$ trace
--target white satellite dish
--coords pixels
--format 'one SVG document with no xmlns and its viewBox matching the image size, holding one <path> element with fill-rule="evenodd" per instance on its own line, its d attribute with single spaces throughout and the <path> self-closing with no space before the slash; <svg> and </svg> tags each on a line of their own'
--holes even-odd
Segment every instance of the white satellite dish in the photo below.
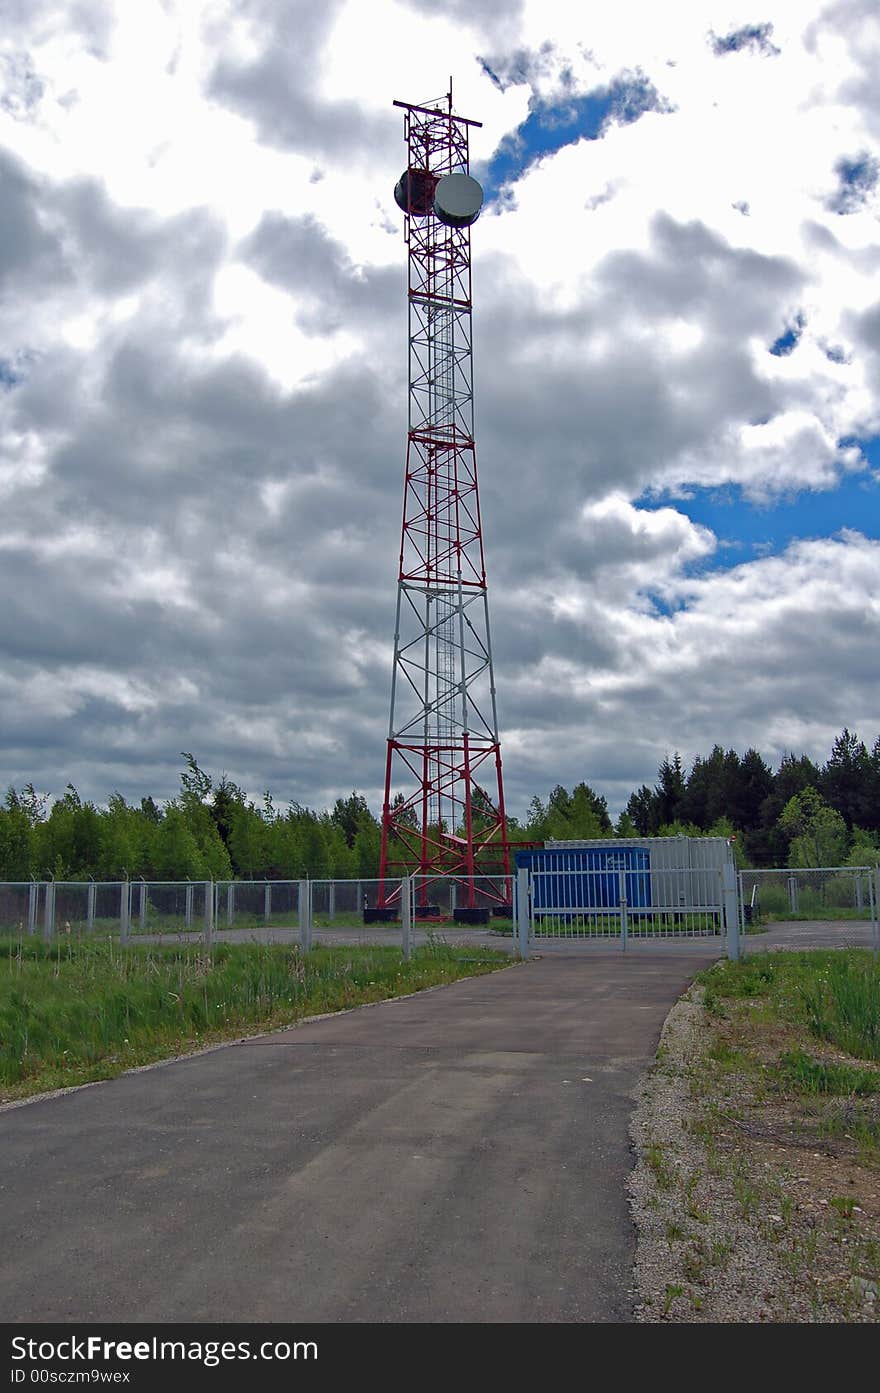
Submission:
<svg viewBox="0 0 880 1393">
<path fill-rule="evenodd" d="M 469 226 L 474 223 L 479 215 L 483 200 L 483 191 L 479 183 L 470 176 L 462 173 L 452 173 L 440 179 L 434 191 L 434 211 L 439 220 L 447 226 L 460 228 Z"/>
</svg>

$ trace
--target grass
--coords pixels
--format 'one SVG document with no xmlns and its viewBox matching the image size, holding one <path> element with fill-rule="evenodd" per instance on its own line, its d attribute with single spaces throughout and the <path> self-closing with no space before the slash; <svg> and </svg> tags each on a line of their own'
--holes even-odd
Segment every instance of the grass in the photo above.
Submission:
<svg viewBox="0 0 880 1393">
<path fill-rule="evenodd" d="M 130 935 L 175 935 L 185 933 L 201 933 L 204 929 L 204 914 L 201 905 L 196 906 L 190 922 L 186 922 L 184 913 L 162 914 L 151 908 L 142 925 L 135 900 L 130 921 Z M 214 925 L 214 932 L 276 928 L 298 930 L 300 926 L 296 909 L 273 911 L 267 919 L 263 912 L 236 908 L 232 924 L 228 923 L 225 905 L 221 901 Z M 81 938 L 93 935 L 119 937 L 120 922 L 118 914 L 111 917 L 96 917 L 90 931 L 84 916 L 68 918 L 59 913 L 56 917 L 56 932 L 58 936 Z M 413 929 L 438 928 L 445 930 L 479 929 L 510 936 L 515 926 L 510 918 L 492 917 L 486 925 L 464 925 L 445 913 L 440 924 L 432 920 L 413 919 Z M 325 910 L 313 912 L 313 927 L 317 930 L 323 929 L 364 928 L 363 912 L 355 910 L 336 910 L 332 916 Z M 0 924 L 0 942 L 4 936 L 20 936 L 26 934 L 26 921 L 22 918 Z M 367 926 L 371 930 L 385 928 L 390 932 L 400 932 L 400 920 L 398 916 L 384 924 Z M 42 937 L 43 921 L 40 916 L 35 931 Z"/>
<path fill-rule="evenodd" d="M 792 1087 L 806 1093 L 852 1096 L 857 1095 L 862 1096 L 880 1091 L 880 1076 L 877 1072 L 845 1064 L 817 1060 L 801 1049 L 785 1052 L 780 1058 L 779 1069 L 784 1080 Z"/>
<path fill-rule="evenodd" d="M 652 1141 L 646 1148 L 644 1154 L 646 1163 L 654 1175 L 658 1187 L 662 1190 L 667 1190 L 671 1188 L 674 1182 L 674 1173 L 666 1162 L 662 1145 Z"/>
<path fill-rule="evenodd" d="M 880 1215 L 877 1185 L 880 1166 L 880 965 L 867 949 L 758 953 L 738 962 L 724 961 L 698 975 L 696 997 L 705 1007 L 698 1044 L 678 1047 L 662 1059 L 657 1078 L 672 1080 L 677 1097 L 689 1091 L 694 1113 L 682 1118 L 684 1143 L 680 1148 L 673 1133 L 647 1135 L 640 1155 L 655 1185 L 648 1191 L 663 1243 L 665 1295 L 655 1298 L 660 1319 L 693 1319 L 677 1299 L 683 1295 L 694 1311 L 737 1309 L 739 1235 L 748 1228 L 766 1262 L 768 1290 L 761 1319 L 876 1321 L 878 1303 L 866 1304 L 864 1291 L 880 1287 Z"/>
<path fill-rule="evenodd" d="M 627 925 L 628 936 L 635 937 L 677 936 L 711 937 L 722 933 L 720 911 L 691 914 L 669 908 L 653 913 L 636 910 L 629 910 Z M 595 912 L 544 914 L 538 906 L 535 911 L 534 933 L 536 938 L 547 937 L 619 937 L 621 933 L 619 908 L 613 907 Z"/>
<path fill-rule="evenodd" d="M 837 1044 L 848 1053 L 860 1059 L 880 1060 L 880 963 L 870 959 L 857 960 L 850 954 L 835 954 L 813 980 L 802 985 L 801 995 L 811 1031 L 819 1038 Z"/>
<path fill-rule="evenodd" d="M 394 947 L 318 947 L 306 955 L 288 944 L 217 944 L 209 951 L 200 943 L 120 947 L 112 938 L 46 943 L 31 937 L 0 939 L 0 1095 L 6 1099 L 110 1077 L 126 1069 L 229 1038 L 291 1023 L 307 1015 L 324 1013 L 408 993 L 509 965 L 509 956 L 485 949 L 433 944 L 415 950 L 408 963 Z"/>
<path fill-rule="evenodd" d="M 754 955 L 741 962 L 724 961 L 700 976 L 708 994 L 708 1008 L 715 1014 L 724 1014 L 725 1001 L 762 998 L 779 1018 L 796 1026 L 805 1026 L 814 1038 L 836 1045 L 856 1059 L 880 1061 L 880 965 L 866 949 L 836 949 Z"/>
<path fill-rule="evenodd" d="M 792 907 L 787 887 L 779 882 L 759 885 L 757 912 L 762 920 L 770 922 L 800 920 L 866 920 L 870 918 L 869 894 L 866 886 L 861 907 L 856 902 L 855 886 L 853 878 L 844 876 L 831 878 L 824 886 L 816 887 L 801 883 L 798 889 L 796 908 Z"/>
<path fill-rule="evenodd" d="M 665 1289 L 664 1300 L 662 1310 L 664 1316 L 668 1315 L 674 1302 L 684 1295 L 684 1287 L 679 1284 L 668 1283 Z"/>
</svg>

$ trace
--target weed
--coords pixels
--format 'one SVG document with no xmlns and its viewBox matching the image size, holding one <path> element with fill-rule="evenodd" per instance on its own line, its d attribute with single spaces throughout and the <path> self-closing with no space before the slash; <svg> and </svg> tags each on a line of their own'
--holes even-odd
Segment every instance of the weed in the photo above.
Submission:
<svg viewBox="0 0 880 1393">
<path fill-rule="evenodd" d="M 708 1056 L 721 1072 L 735 1072 L 741 1070 L 745 1062 L 743 1053 L 730 1045 L 723 1039 L 719 1037 L 712 1042 L 707 1052 Z"/>
<path fill-rule="evenodd" d="M 804 1092 L 840 1095 L 865 1095 L 880 1091 L 880 1072 L 843 1064 L 820 1062 L 801 1050 L 794 1050 L 780 1056 L 779 1070 L 786 1083 Z"/>
<path fill-rule="evenodd" d="M 744 961 L 720 963 L 697 978 L 715 1001 L 743 999 L 766 1000 L 774 1006 L 776 1017 L 806 1025 L 816 1038 L 832 1041 L 857 1059 L 880 1060 L 880 965 L 866 949 L 840 949 L 753 955 Z"/>
<path fill-rule="evenodd" d="M 850 1097 L 842 1106 L 838 1104 L 835 1110 L 825 1112 L 818 1120 L 818 1134 L 823 1137 L 843 1138 L 854 1143 L 862 1157 L 869 1162 L 876 1159 L 876 1154 L 880 1144 L 880 1116 L 873 1100 L 865 1102 Z"/>
<path fill-rule="evenodd" d="M 684 1294 L 684 1287 L 677 1284 L 666 1283 L 663 1307 L 663 1316 L 668 1315 L 673 1302 Z"/>
<path fill-rule="evenodd" d="M 717 1018 L 724 1018 L 727 1013 L 714 987 L 710 986 L 706 986 L 703 998 L 703 1006 L 708 1014 Z"/>
<path fill-rule="evenodd" d="M 828 959 L 825 971 L 813 980 L 802 985 L 800 994 L 809 1028 L 818 1038 L 830 1040 L 856 1058 L 880 1061 L 880 964 L 852 953 L 840 953 Z"/>
<path fill-rule="evenodd" d="M 751 1182 L 740 1176 L 734 1179 L 734 1192 L 740 1206 L 741 1211 L 744 1217 L 748 1218 L 756 1211 L 760 1197 L 759 1192 Z"/>
<path fill-rule="evenodd" d="M 674 1174 L 664 1158 L 662 1144 L 653 1142 L 647 1145 L 645 1149 L 645 1161 L 655 1178 L 658 1187 L 662 1190 L 669 1190 L 672 1186 L 674 1179 Z"/>
<path fill-rule="evenodd" d="M 695 1196 L 701 1178 L 698 1172 L 692 1172 L 688 1177 L 683 1187 L 686 1200 L 686 1212 L 689 1217 L 700 1223 L 707 1223 L 709 1219 L 708 1212 L 698 1202 Z"/>
<path fill-rule="evenodd" d="M 830 1197 L 829 1204 L 843 1220 L 852 1220 L 855 1207 L 856 1207 L 856 1200 L 851 1197 L 838 1195 Z"/>
</svg>

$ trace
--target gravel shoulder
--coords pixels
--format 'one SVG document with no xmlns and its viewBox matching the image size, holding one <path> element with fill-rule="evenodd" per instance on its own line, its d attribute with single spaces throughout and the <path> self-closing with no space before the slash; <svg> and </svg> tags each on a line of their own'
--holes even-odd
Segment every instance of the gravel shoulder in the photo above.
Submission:
<svg viewBox="0 0 880 1393">
<path fill-rule="evenodd" d="M 880 1259 L 880 1174 L 845 1138 L 838 1143 L 821 1140 L 772 1093 L 725 1065 L 729 1027 L 705 1011 L 703 987 L 695 983 L 673 1008 L 664 1025 L 655 1065 L 643 1082 L 631 1120 L 631 1135 L 638 1159 L 629 1180 L 629 1200 L 638 1235 L 634 1274 L 635 1318 L 641 1322 L 876 1322 L 880 1317 L 877 1276 Z"/>
</svg>

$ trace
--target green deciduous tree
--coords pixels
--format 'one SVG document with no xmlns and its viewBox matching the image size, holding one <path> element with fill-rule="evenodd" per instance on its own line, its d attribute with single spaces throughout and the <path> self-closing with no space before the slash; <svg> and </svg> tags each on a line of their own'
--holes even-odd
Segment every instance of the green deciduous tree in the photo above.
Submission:
<svg viewBox="0 0 880 1393">
<path fill-rule="evenodd" d="M 836 866 L 841 865 L 847 853 L 847 831 L 845 821 L 839 812 L 829 806 L 814 787 L 807 786 L 788 801 L 779 819 L 781 829 L 789 838 L 789 860 L 791 865 L 807 867 Z"/>
</svg>

